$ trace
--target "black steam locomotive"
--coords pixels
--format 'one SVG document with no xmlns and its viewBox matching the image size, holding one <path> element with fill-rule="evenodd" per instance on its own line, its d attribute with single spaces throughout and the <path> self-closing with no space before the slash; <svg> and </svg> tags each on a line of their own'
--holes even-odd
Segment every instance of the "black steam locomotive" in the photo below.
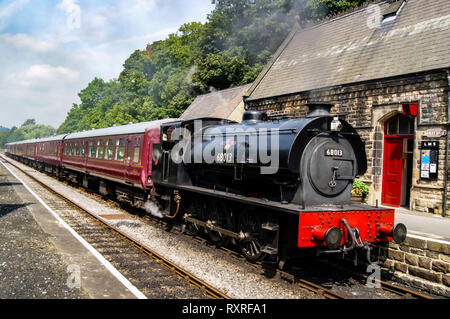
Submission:
<svg viewBox="0 0 450 319">
<path fill-rule="evenodd" d="M 158 202 L 168 218 L 182 218 L 188 232 L 195 234 L 206 232 L 210 240 L 219 247 L 231 241 L 240 246 L 243 256 L 252 261 L 265 257 L 274 261 L 286 258 L 299 249 L 315 248 L 318 253 L 345 253 L 357 248 L 365 249 L 369 253 L 373 243 L 394 240 L 401 243 L 406 237 L 406 228 L 403 224 L 394 225 L 394 210 L 354 204 L 350 201 L 352 184 L 356 176 L 364 174 L 367 168 L 364 144 L 355 129 L 344 120 L 330 115 L 331 104 L 308 104 L 310 110 L 306 118 L 268 121 L 265 112 L 245 111 L 241 123 L 210 118 L 161 124 L 160 144 L 153 144 L 152 161 L 152 178 L 154 185 L 152 199 Z"/>
</svg>

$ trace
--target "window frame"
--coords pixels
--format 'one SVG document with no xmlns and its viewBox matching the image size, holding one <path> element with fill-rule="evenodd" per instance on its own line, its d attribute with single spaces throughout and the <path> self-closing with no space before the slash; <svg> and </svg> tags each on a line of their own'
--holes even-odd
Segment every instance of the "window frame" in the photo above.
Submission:
<svg viewBox="0 0 450 319">
<path fill-rule="evenodd" d="M 117 137 L 113 140 L 115 140 L 114 151 L 114 160 L 119 162 L 123 162 L 125 157 L 125 138 L 123 137 Z M 121 154 L 121 158 L 119 159 L 120 154 Z M 122 155 L 121 153 L 122 151 Z"/>
<path fill-rule="evenodd" d="M 141 152 L 140 154 L 141 148 L 141 137 L 135 137 L 134 140 L 133 157 L 133 162 L 136 163 L 140 163 L 141 157 Z"/>
</svg>

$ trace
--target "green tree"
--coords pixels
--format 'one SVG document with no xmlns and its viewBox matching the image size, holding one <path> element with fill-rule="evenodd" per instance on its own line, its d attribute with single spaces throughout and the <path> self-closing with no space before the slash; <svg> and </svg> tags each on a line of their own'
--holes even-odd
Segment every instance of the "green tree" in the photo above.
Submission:
<svg viewBox="0 0 450 319">
<path fill-rule="evenodd" d="M 209 15 L 206 23 L 195 22 L 183 24 L 177 32 L 169 35 L 166 39 L 154 42 L 144 50 L 135 50 L 124 62 L 123 69 L 118 78 L 107 82 L 98 78 L 93 79 L 86 88 L 79 92 L 81 103 L 73 105 L 65 120 L 58 129 L 57 133 L 66 133 L 121 124 L 146 121 L 168 117 L 177 117 L 190 105 L 197 95 L 209 92 L 211 88 L 222 89 L 253 82 L 296 23 L 302 28 L 327 16 L 333 15 L 363 3 L 363 0 L 216 0 L 214 9 Z"/>
<path fill-rule="evenodd" d="M 13 127 L 4 141 L 8 143 L 18 141 L 30 139 L 47 137 L 55 134 L 55 129 L 51 126 L 40 124 L 35 124 L 35 119 L 31 120 L 28 120 L 22 124 L 20 128 Z"/>
<path fill-rule="evenodd" d="M 29 119 L 25 121 L 21 126 L 21 127 L 24 126 L 31 125 L 35 125 L 36 123 L 35 119 Z"/>
</svg>

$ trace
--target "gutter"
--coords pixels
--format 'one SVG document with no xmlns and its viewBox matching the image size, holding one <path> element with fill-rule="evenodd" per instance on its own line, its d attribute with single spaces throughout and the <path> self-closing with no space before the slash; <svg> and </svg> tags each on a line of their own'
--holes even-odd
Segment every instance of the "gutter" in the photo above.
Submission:
<svg viewBox="0 0 450 319">
<path fill-rule="evenodd" d="M 442 212 L 443 217 L 446 217 L 447 197 L 448 189 L 448 185 L 449 163 L 449 145 L 450 123 L 450 69 L 447 69 L 447 77 L 448 85 L 446 89 L 448 93 L 448 105 L 447 114 L 446 133 L 445 160 L 444 181 L 444 185 L 443 206 Z"/>
</svg>

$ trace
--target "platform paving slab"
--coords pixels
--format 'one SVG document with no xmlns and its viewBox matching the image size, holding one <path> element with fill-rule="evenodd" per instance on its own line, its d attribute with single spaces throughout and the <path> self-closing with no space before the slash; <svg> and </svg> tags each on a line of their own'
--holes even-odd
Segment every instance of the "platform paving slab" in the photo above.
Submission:
<svg viewBox="0 0 450 319">
<path fill-rule="evenodd" d="M 37 298 L 78 299 L 82 298 L 107 299 L 137 298 L 97 260 L 66 228 L 62 226 L 46 208 L 40 204 L 28 190 L 0 164 L 0 298 L 22 299 Z M 76 287 L 77 281 L 75 277 L 79 269 L 81 288 Z"/>
<path fill-rule="evenodd" d="M 441 216 L 416 212 L 403 208 L 396 208 L 395 219 L 396 223 L 400 222 L 405 224 L 408 229 L 408 233 L 422 236 L 450 242 L 450 218 L 446 218 Z"/>
</svg>

